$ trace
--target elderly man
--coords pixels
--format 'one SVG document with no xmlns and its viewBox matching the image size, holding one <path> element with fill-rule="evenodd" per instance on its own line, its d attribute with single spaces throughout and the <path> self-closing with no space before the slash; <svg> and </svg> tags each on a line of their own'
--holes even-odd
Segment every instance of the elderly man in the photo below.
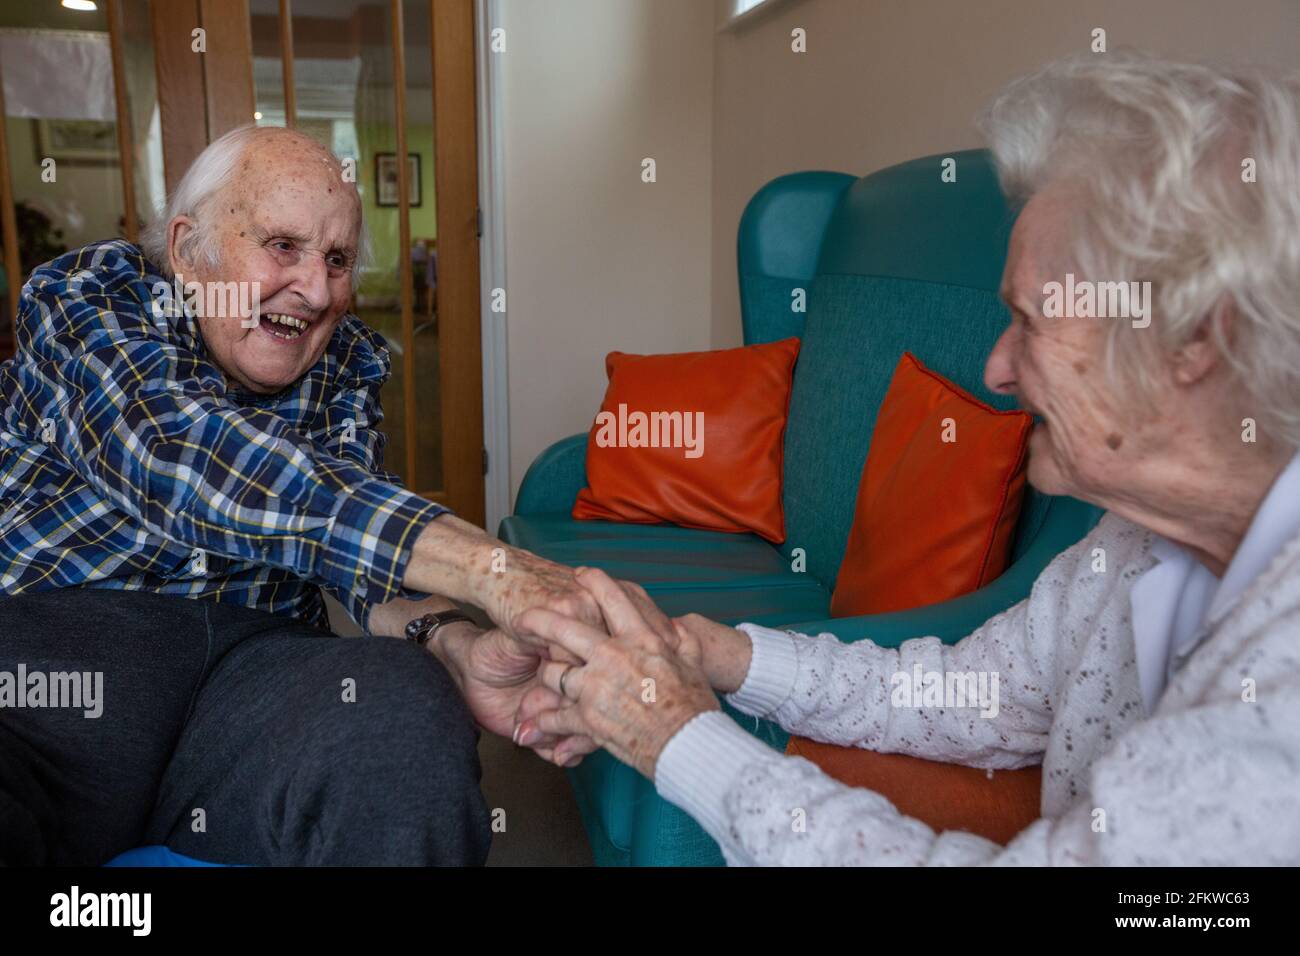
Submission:
<svg viewBox="0 0 1300 956">
<path fill-rule="evenodd" d="M 22 291 L 15 358 L 0 367 L 0 588 L 0 779 L 0 863 L 98 864 L 137 844 L 162 844 L 203 860 L 251 864 L 482 863 L 489 845 L 489 815 L 478 786 L 475 724 L 509 734 L 520 696 L 536 685 L 539 656 L 499 629 L 483 633 L 454 609 L 453 599 L 477 605 L 499 623 L 534 605 L 600 620 L 569 570 L 508 547 L 404 488 L 382 468 L 379 391 L 391 372 L 383 338 L 348 313 L 363 233 L 360 199 L 335 158 L 310 139 L 287 130 L 245 127 L 210 144 L 186 174 L 140 250 L 120 240 L 92 244 L 36 269 Z M 169 290 L 253 289 L 251 313 L 194 315 Z M 347 640 L 329 636 L 320 588 L 338 597 L 372 640 Z"/>
<path fill-rule="evenodd" d="M 950 648 L 923 636 L 894 649 L 742 624 L 737 630 L 695 617 L 666 628 L 644 618 L 623 591 L 597 570 L 579 574 L 600 601 L 610 635 L 540 607 L 522 614 L 516 627 L 587 661 L 543 664 L 546 687 L 530 690 L 519 739 L 536 744 L 548 733 L 585 733 L 654 780 L 659 792 L 697 818 L 734 864 L 1113 864 L 1216 865 L 1300 863 L 1300 149 L 1300 78 L 1169 63 L 1133 53 L 1065 60 L 1013 85 L 991 108 L 984 123 L 1008 193 L 1028 201 L 1014 227 L 1002 286 L 1013 319 L 987 361 L 986 384 L 1041 416 L 1030 441 L 1029 481 L 1047 493 L 1075 495 L 1109 510 L 1094 532 L 1049 564 L 1028 597 Z M 728 692 L 736 708 L 820 741 L 989 768 L 1043 767 L 1042 816 L 1004 848 L 970 833 L 933 831 L 872 791 L 843 786 L 805 760 L 776 754 L 720 713 L 713 689 Z M 1156 293 L 1152 321 L 1046 317 L 1044 297 L 1070 274 L 1105 282 L 1150 281 Z M 989 718 L 959 707 L 893 707 L 892 677 L 914 669 L 1003 674 L 1000 709 Z M 654 678 L 658 704 L 642 705 L 637 690 Z"/>
</svg>

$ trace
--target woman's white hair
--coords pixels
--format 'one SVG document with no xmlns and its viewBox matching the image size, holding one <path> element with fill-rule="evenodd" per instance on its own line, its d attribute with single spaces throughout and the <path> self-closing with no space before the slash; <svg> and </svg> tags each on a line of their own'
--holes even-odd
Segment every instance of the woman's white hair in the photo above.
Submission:
<svg viewBox="0 0 1300 956">
<path fill-rule="evenodd" d="M 189 216 L 196 224 L 179 243 L 177 255 L 188 261 L 200 261 L 211 270 L 220 267 L 220 255 L 209 212 L 234 177 L 236 168 L 244 150 L 258 138 L 284 134 L 283 128 L 248 125 L 231 130 L 209 144 L 192 163 L 159 213 L 141 233 L 140 246 L 146 257 L 169 279 L 173 278 L 168 245 L 168 225 L 176 216 Z M 357 289 L 362 269 L 369 263 L 371 247 L 364 219 L 361 224 L 358 254 L 352 270 L 352 288 Z M 326 153 L 325 147 L 315 144 Z"/>
<path fill-rule="evenodd" d="M 1056 62 L 1009 85 L 979 117 L 1008 197 L 1019 202 L 1053 182 L 1068 181 L 1078 202 L 1078 221 L 1070 223 L 1070 253 L 1080 275 L 1096 281 L 1151 281 L 1151 327 L 1142 330 L 1125 321 L 1111 321 L 1108 345 L 1111 372 L 1143 391 L 1151 385 L 1152 363 L 1175 352 L 1205 327 L 1240 383 L 1244 408 L 1255 410 L 1260 432 L 1292 450 L 1300 448 L 1300 74 L 1177 63 L 1134 52 L 1080 55 Z M 1216 319 L 1229 306 L 1237 318 L 1228 325 Z"/>
</svg>

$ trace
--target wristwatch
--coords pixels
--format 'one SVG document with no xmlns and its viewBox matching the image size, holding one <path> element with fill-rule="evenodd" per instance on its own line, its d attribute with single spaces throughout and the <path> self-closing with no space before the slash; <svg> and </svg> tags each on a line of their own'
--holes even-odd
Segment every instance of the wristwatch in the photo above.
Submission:
<svg viewBox="0 0 1300 956">
<path fill-rule="evenodd" d="M 405 631 L 406 638 L 425 646 L 441 627 L 456 622 L 463 622 L 474 623 L 472 618 L 458 610 L 452 609 L 445 611 L 426 614 L 409 622 L 406 626 Z"/>
</svg>

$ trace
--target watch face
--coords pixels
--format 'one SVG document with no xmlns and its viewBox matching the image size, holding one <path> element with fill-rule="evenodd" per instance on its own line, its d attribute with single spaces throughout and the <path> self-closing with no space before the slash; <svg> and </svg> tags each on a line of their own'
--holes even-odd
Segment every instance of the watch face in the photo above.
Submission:
<svg viewBox="0 0 1300 956">
<path fill-rule="evenodd" d="M 472 619 L 461 611 L 453 610 L 426 614 L 408 623 L 406 630 L 407 637 L 424 645 L 438 629 L 447 624 L 461 621 L 473 623 Z"/>
<path fill-rule="evenodd" d="M 427 614 L 419 618 L 413 620 L 405 627 L 405 632 L 408 639 L 415 640 L 423 643 L 427 634 L 436 624 L 434 620 L 435 615 L 431 614 Z"/>
</svg>

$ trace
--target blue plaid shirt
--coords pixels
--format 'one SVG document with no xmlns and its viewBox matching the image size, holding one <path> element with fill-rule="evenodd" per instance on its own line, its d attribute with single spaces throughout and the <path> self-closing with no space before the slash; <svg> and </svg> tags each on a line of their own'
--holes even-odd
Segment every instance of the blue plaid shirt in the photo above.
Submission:
<svg viewBox="0 0 1300 956">
<path fill-rule="evenodd" d="M 259 396 L 230 383 L 209 359 L 195 319 L 153 306 L 155 286 L 166 281 L 135 245 L 106 240 L 66 254 L 35 270 L 23 288 L 15 329 L 17 353 L 0 368 L 0 590 L 9 595 L 72 586 L 134 589 L 241 604 L 329 628 L 320 587 L 334 595 L 368 633 L 369 608 L 397 596 L 420 597 L 400 586 L 414 541 L 427 522 L 447 510 L 401 487 L 399 477 L 384 471 L 379 391 L 392 372 L 384 339 L 351 314 L 340 321 L 320 361 L 295 383 L 276 395 Z"/>
</svg>

